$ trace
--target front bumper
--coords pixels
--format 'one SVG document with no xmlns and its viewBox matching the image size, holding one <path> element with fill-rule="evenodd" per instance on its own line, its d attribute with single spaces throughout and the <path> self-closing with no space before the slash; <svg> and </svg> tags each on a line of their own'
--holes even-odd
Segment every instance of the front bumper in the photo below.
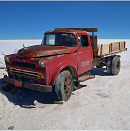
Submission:
<svg viewBox="0 0 130 131">
<path fill-rule="evenodd" d="M 38 91 L 43 92 L 51 92 L 52 90 L 52 86 L 48 85 L 37 84 L 35 83 L 28 82 L 22 81 L 22 87 L 24 88 L 28 88 L 29 89 Z M 7 84 L 8 83 L 15 85 L 15 79 L 5 76 L 4 75 L 4 80 Z"/>
</svg>

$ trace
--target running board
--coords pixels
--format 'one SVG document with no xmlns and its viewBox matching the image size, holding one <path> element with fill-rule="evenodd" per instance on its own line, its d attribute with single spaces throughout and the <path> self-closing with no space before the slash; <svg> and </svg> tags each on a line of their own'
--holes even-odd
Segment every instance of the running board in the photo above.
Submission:
<svg viewBox="0 0 130 131">
<path fill-rule="evenodd" d="M 78 82 L 82 82 L 85 81 L 89 79 L 95 78 L 95 75 L 84 75 L 78 78 Z"/>
</svg>

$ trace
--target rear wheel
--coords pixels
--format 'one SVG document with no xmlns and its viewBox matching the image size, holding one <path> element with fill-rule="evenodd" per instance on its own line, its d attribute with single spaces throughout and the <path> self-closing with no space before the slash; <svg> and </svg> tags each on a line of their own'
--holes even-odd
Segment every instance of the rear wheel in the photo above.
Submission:
<svg viewBox="0 0 130 131">
<path fill-rule="evenodd" d="M 120 69 L 120 58 L 117 56 L 116 56 L 112 59 L 111 70 L 112 68 L 112 73 L 113 75 L 117 75 L 119 73 Z"/>
<path fill-rule="evenodd" d="M 106 63 L 106 67 L 107 73 L 111 75 L 112 73 L 111 65 L 112 61 L 112 57 L 108 57 Z"/>
<path fill-rule="evenodd" d="M 65 101 L 67 101 L 70 97 L 72 93 L 73 89 L 73 79 L 71 74 L 68 70 L 64 70 L 66 71 L 61 72 L 58 76 L 56 80 L 55 87 L 55 91 L 58 97 L 58 100 Z"/>
</svg>

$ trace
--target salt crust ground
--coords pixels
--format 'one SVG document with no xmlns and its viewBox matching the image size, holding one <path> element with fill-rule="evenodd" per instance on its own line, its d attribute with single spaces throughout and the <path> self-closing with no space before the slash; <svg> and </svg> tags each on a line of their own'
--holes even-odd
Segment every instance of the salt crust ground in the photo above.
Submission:
<svg viewBox="0 0 130 131">
<path fill-rule="evenodd" d="M 74 91 L 72 97 L 67 102 L 62 105 L 57 104 L 53 104 L 52 100 L 54 96 L 47 93 L 42 93 L 34 91 L 28 90 L 20 90 L 15 94 L 13 95 L 7 92 L 0 91 L 0 130 L 7 130 L 9 126 L 14 126 L 14 130 L 29 130 L 27 129 L 34 130 L 54 130 L 52 129 L 71 130 L 73 129 L 78 130 L 91 130 L 89 129 L 98 130 L 102 130 L 100 129 L 107 130 L 130 130 L 130 84 L 129 86 L 130 78 L 130 50 L 129 52 L 130 44 L 130 40 L 125 40 L 127 44 L 128 51 L 121 54 L 121 58 L 122 64 L 120 73 L 116 76 L 110 76 L 106 74 L 105 68 L 99 69 L 93 68 L 93 74 L 95 74 L 96 78 L 81 83 L 81 89 Z M 0 66 L 5 66 L 3 58 L 4 54 L 8 54 L 16 52 L 20 47 L 21 49 L 23 42 L 25 46 L 28 46 L 36 44 L 40 44 L 41 40 L 17 40 L 13 41 L 13 40 L 4 41 L 0 40 Z M 105 44 L 118 41 L 123 41 L 121 40 L 115 40 L 100 39 L 98 44 Z M 3 73 L 6 72 L 2 69 L 0 69 L 0 86 L 1 88 Z"/>
</svg>

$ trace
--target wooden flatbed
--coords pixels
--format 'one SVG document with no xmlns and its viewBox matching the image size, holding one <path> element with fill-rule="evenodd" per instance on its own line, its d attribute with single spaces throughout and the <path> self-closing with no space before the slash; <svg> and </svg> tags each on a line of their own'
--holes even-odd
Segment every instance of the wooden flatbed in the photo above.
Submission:
<svg viewBox="0 0 130 131">
<path fill-rule="evenodd" d="M 120 41 L 122 42 L 116 42 L 108 44 L 101 44 L 98 48 L 98 52 L 97 56 L 99 56 L 101 58 L 112 56 L 118 54 L 122 52 L 127 51 L 126 44 L 126 42 L 124 41 Z"/>
<path fill-rule="evenodd" d="M 117 55 L 117 54 L 127 51 L 126 44 L 126 42 L 124 41 L 120 41 L 122 42 L 115 42 L 108 44 L 102 44 L 99 46 L 97 46 L 97 43 L 91 43 L 94 44 L 93 53 L 94 51 L 93 55 L 94 53 L 93 62 L 93 66 L 95 66 L 99 68 L 103 67 L 104 65 L 105 67 L 108 59 L 116 56 L 120 57 L 120 55 Z"/>
</svg>

